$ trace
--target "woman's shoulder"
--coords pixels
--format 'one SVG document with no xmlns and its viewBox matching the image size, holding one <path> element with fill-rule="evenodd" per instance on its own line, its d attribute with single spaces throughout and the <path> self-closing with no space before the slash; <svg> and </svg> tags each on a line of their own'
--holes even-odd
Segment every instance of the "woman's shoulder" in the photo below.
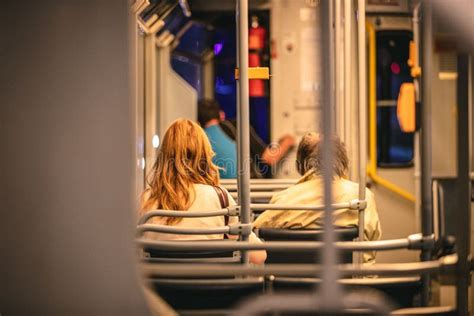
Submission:
<svg viewBox="0 0 474 316">
<path fill-rule="evenodd" d="M 193 184 L 194 187 L 196 195 L 195 201 L 203 201 L 204 203 L 213 204 L 218 204 L 220 209 L 220 203 L 219 199 L 218 194 L 215 187 L 211 185 L 201 184 Z M 235 203 L 231 195 L 226 189 L 221 186 L 220 186 L 228 196 L 229 198 L 229 203 L 230 205 L 234 205 Z"/>
<path fill-rule="evenodd" d="M 216 195 L 216 193 L 215 189 L 212 185 L 202 184 L 193 184 L 193 186 L 197 194 L 197 195 L 201 194 L 210 195 L 208 194 Z"/>
<path fill-rule="evenodd" d="M 207 192 L 213 192 L 215 195 L 216 189 L 215 191 L 216 186 L 205 184 L 193 184 L 194 187 L 196 191 Z M 222 186 L 218 186 L 226 192 L 229 192 Z"/>
<path fill-rule="evenodd" d="M 201 206 L 206 205 L 211 207 L 218 204 L 219 200 L 215 189 L 213 186 L 204 184 L 193 184 L 193 187 L 195 192 L 195 196 L 193 206 L 199 205 Z"/>
</svg>

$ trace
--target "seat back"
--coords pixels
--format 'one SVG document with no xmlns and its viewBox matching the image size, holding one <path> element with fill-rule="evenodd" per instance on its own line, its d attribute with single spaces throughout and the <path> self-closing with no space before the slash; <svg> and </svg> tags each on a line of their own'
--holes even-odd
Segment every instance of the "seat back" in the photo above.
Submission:
<svg viewBox="0 0 474 316">
<path fill-rule="evenodd" d="M 366 290 L 374 289 L 382 292 L 386 295 L 400 308 L 405 308 L 417 306 L 419 305 L 419 298 L 422 286 L 420 277 L 401 277 L 379 278 L 345 279 L 340 280 L 340 282 L 347 291 L 356 291 L 362 289 Z M 277 277 L 274 277 L 269 285 L 273 291 L 283 291 L 306 290 L 313 289 L 321 284 L 321 280 L 314 278 Z"/>
<path fill-rule="evenodd" d="M 267 241 L 322 241 L 324 231 L 321 229 L 287 229 L 265 228 L 259 228 L 259 237 Z M 267 258 L 266 263 L 320 263 L 320 258 L 319 251 L 312 250 L 308 251 L 291 252 L 285 251 L 267 251 Z M 338 235 L 338 240 L 343 241 L 351 241 L 358 237 L 358 232 L 357 227 L 352 226 L 350 227 L 338 227 L 335 230 Z M 341 255 L 341 263 L 352 263 L 352 252 L 348 251 L 344 251 Z"/>
<path fill-rule="evenodd" d="M 239 251 L 224 251 L 216 250 L 190 251 L 153 249 L 144 247 L 143 252 L 142 261 L 149 263 L 233 263 L 233 264 L 241 262 L 241 256 Z M 221 241 L 223 240 L 206 240 L 206 242 Z M 178 243 L 181 241 L 176 241 L 174 242 Z M 229 242 L 233 242 L 230 239 Z"/>
<path fill-rule="evenodd" d="M 242 299 L 264 293 L 264 278 L 254 278 L 210 279 L 162 279 L 155 278 L 147 280 L 151 286 L 168 304 L 178 311 L 201 310 L 216 310 L 229 309 Z"/>
</svg>

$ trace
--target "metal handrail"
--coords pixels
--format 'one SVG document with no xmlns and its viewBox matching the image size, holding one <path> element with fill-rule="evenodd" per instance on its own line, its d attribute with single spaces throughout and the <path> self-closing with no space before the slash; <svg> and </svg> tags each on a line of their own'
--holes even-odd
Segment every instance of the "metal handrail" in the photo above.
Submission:
<svg viewBox="0 0 474 316">
<path fill-rule="evenodd" d="M 323 205 L 297 204 L 289 205 L 267 204 L 263 203 L 254 203 L 250 204 L 250 208 L 255 211 L 256 210 L 281 210 L 302 211 L 323 211 L 326 207 Z M 352 209 L 356 210 L 361 209 L 366 207 L 366 201 L 353 200 L 348 202 L 335 203 L 331 205 L 331 210 L 348 209 Z"/>
<path fill-rule="evenodd" d="M 228 226 L 217 227 L 205 228 L 183 227 L 171 226 L 166 225 L 146 224 L 141 224 L 143 225 L 138 225 L 136 229 L 139 234 L 146 232 L 152 232 L 174 234 L 180 234 L 201 235 L 224 234 L 230 234 L 230 227 Z"/>
<path fill-rule="evenodd" d="M 138 221 L 138 225 L 145 224 L 150 218 L 157 217 L 168 217 L 191 218 L 207 217 L 224 216 L 238 216 L 238 207 L 230 207 L 228 208 L 219 210 L 211 211 L 204 211 L 194 212 L 175 210 L 157 210 L 149 211 L 142 215 Z"/>
<path fill-rule="evenodd" d="M 271 199 L 275 193 L 275 192 L 271 191 L 273 192 L 250 192 L 250 197 L 251 199 L 260 198 L 266 198 Z M 238 197 L 238 193 L 236 192 L 229 192 L 232 197 L 232 198 L 237 199 Z"/>
<path fill-rule="evenodd" d="M 221 251 L 254 250 L 283 251 L 298 252 L 300 251 L 322 249 L 324 242 L 314 241 L 267 241 L 259 243 L 244 242 L 214 241 L 211 243 L 204 241 L 163 241 L 151 240 L 142 238 L 137 240 L 137 244 L 142 247 L 153 249 L 166 250 L 193 251 L 208 251 L 206 250 Z M 374 241 L 351 241 L 335 242 L 334 245 L 338 250 L 347 251 L 386 251 L 402 249 L 418 250 L 424 248 L 427 240 L 418 235 L 413 235 L 408 238 Z"/>
<path fill-rule="evenodd" d="M 149 211 L 142 215 L 138 221 L 138 225 L 145 224 L 150 218 L 157 217 L 167 217 L 190 218 L 210 217 L 219 216 L 240 216 L 240 206 L 235 205 L 224 209 L 212 211 L 191 211 L 193 212 L 178 210 L 157 210 Z M 254 211 L 259 210 L 280 210 L 303 211 L 320 211 L 324 210 L 324 205 L 297 204 L 291 205 L 282 205 L 259 203 L 250 204 L 250 209 Z M 332 204 L 331 208 L 334 210 L 343 209 L 348 209 L 359 210 L 365 207 L 367 201 L 360 201 L 356 199 L 352 201 Z"/>
<path fill-rule="evenodd" d="M 260 243 L 216 241 L 211 244 L 200 241 L 158 241 L 142 239 L 138 240 L 139 245 L 152 249 L 189 251 L 193 250 L 197 251 L 204 250 L 229 251 L 244 250 L 291 251 L 297 252 L 305 250 L 312 250 L 321 249 L 325 243 L 318 241 L 269 241 Z M 384 240 L 374 241 L 341 241 L 334 244 L 337 249 L 349 251 L 385 251 L 403 249 L 414 249 L 414 246 L 420 246 L 412 244 L 408 238 L 403 239 Z"/>
<path fill-rule="evenodd" d="M 221 264 L 204 264 L 200 265 L 190 264 L 141 264 L 141 270 L 144 275 L 155 276 L 202 277 L 200 278 L 213 277 L 238 276 L 262 276 L 266 275 L 304 277 L 318 275 L 322 270 L 320 265 L 310 264 L 274 264 L 250 266 L 244 266 L 240 265 L 232 266 Z M 447 272 L 449 268 L 454 267 L 457 261 L 457 255 L 450 255 L 437 260 L 411 263 L 392 263 L 380 264 L 376 263 L 372 265 L 346 264 L 338 265 L 337 268 L 342 276 L 347 277 L 357 275 L 361 276 L 374 275 L 384 276 L 417 275 L 429 273 Z"/>
<path fill-rule="evenodd" d="M 145 232 L 152 232 L 173 234 L 186 235 L 206 235 L 219 234 L 238 235 L 244 237 L 249 236 L 252 232 L 252 224 L 239 223 L 225 226 L 204 228 L 172 226 L 165 225 L 147 224 L 138 225 L 136 229 L 139 236 Z"/>
<path fill-rule="evenodd" d="M 168 217 L 175 217 L 190 218 L 203 217 L 226 216 L 240 216 L 240 205 L 234 205 L 221 210 L 209 211 L 196 211 L 188 212 L 190 211 L 167 210 L 157 210 L 149 211 L 142 215 L 138 221 L 138 225 L 145 224 L 150 218 L 159 216 Z M 283 205 L 263 203 L 250 203 L 250 209 L 254 211 L 266 211 L 264 210 L 283 211 L 287 210 L 294 211 L 320 211 L 324 210 L 324 205 L 298 204 L 293 204 Z M 351 200 L 353 201 L 332 204 L 331 207 L 334 210 L 346 209 L 359 210 L 365 207 L 367 201 Z"/>
<path fill-rule="evenodd" d="M 253 191 L 264 191 L 279 190 L 283 190 L 294 184 L 283 183 L 281 184 L 252 184 L 251 182 L 250 186 L 250 190 Z M 226 184 L 222 186 L 229 191 L 238 191 L 238 187 L 237 184 Z"/>
<path fill-rule="evenodd" d="M 298 179 L 257 179 L 253 178 L 255 179 L 250 179 L 250 183 L 251 185 L 256 184 L 294 184 L 298 182 Z M 221 185 L 228 185 L 237 184 L 237 179 L 221 179 L 220 182 Z"/>
</svg>

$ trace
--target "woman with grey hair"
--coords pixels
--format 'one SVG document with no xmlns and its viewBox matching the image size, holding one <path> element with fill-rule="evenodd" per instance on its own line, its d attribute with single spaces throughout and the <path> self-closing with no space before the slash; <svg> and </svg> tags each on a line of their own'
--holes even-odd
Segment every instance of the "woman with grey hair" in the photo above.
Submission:
<svg viewBox="0 0 474 316">
<path fill-rule="evenodd" d="M 296 184 L 285 190 L 275 193 L 270 203 L 280 205 L 291 205 L 298 204 L 323 205 L 322 150 L 322 136 L 313 132 L 305 135 L 298 146 L 297 157 L 297 169 L 302 176 Z M 258 217 L 254 224 L 255 228 L 267 227 L 272 228 L 298 229 L 307 228 L 322 228 L 324 211 L 297 211 L 287 210 L 283 211 L 267 210 Z M 345 145 L 337 136 L 333 135 L 331 139 L 333 151 L 333 178 L 332 187 L 333 195 L 332 199 L 334 203 L 348 202 L 358 198 L 359 185 L 346 179 L 349 165 L 349 161 Z M 365 211 L 365 225 L 364 230 L 365 240 L 379 240 L 381 236 L 381 228 L 376 208 L 374 196 L 370 190 L 366 188 L 367 207 Z M 333 211 L 334 225 L 344 227 L 358 225 L 358 210 L 341 209 Z M 372 264 L 375 260 L 375 252 L 366 252 L 364 256 L 364 262 Z"/>
</svg>

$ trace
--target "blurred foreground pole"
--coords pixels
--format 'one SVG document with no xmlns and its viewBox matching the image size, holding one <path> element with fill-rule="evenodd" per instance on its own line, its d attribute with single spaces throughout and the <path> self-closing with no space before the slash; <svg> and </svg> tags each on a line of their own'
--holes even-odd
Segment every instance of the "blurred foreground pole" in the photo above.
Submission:
<svg viewBox="0 0 474 316">
<path fill-rule="evenodd" d="M 129 29 L 130 5 L 129 1 L 3 1 L 0 13 L 0 128 L 1 236 L 2 246 L 0 315 L 148 315 L 135 264 L 133 237 L 135 199 L 134 194 L 134 116 L 131 97 Z"/>
</svg>

